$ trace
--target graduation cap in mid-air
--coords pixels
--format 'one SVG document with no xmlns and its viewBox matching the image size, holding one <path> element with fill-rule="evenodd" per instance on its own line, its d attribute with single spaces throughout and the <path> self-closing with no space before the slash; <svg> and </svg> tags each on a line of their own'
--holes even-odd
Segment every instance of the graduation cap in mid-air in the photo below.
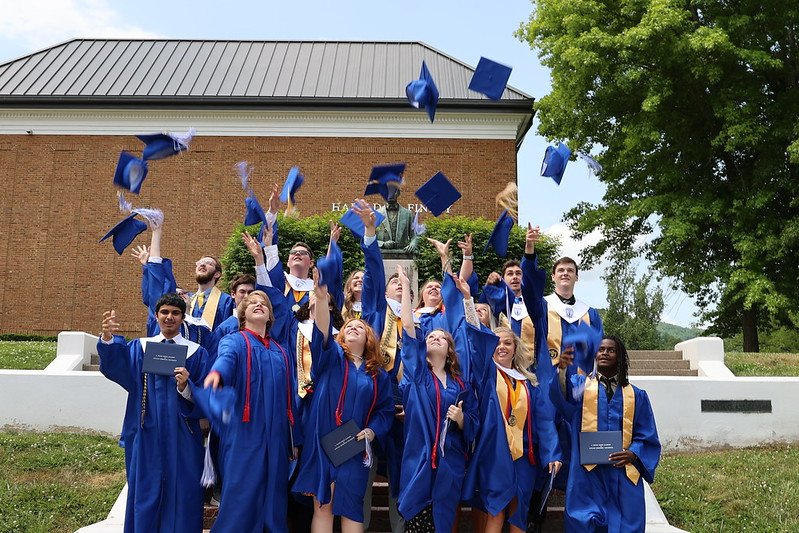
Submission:
<svg viewBox="0 0 799 533">
<path fill-rule="evenodd" d="M 304 176 L 300 171 L 300 167 L 295 166 L 290 169 L 280 195 L 280 201 L 287 204 L 287 212 L 292 210 L 293 205 L 295 201 L 295 193 L 297 192 L 304 182 Z"/>
<path fill-rule="evenodd" d="M 508 66 L 486 58 L 481 56 L 469 85 L 470 90 L 481 93 L 490 99 L 497 100 L 501 98 L 511 74 L 512 68 Z"/>
<path fill-rule="evenodd" d="M 122 255 L 124 251 L 140 233 L 144 232 L 149 227 L 147 223 L 136 219 L 137 213 L 133 212 L 114 226 L 99 242 L 102 242 L 112 236 L 113 247 L 118 254 Z"/>
<path fill-rule="evenodd" d="M 135 136 L 145 143 L 142 159 L 146 160 L 159 160 L 179 153 L 188 150 L 188 146 L 194 136 L 195 130 L 191 127 L 185 134 L 169 133 L 143 134 Z"/>
<path fill-rule="evenodd" d="M 550 177 L 559 185 L 560 184 L 568 162 L 572 152 L 565 143 L 558 143 L 556 147 L 550 146 L 547 147 L 541 168 L 541 176 Z"/>
<path fill-rule="evenodd" d="M 148 167 L 147 162 L 126 151 L 121 151 L 113 179 L 114 184 L 135 194 L 139 193 L 143 182 L 147 175 L 148 171 Z"/>
<path fill-rule="evenodd" d="M 438 216 L 444 212 L 463 196 L 443 173 L 439 171 L 420 187 L 415 193 L 419 199 L 430 211 L 434 216 Z"/>
<path fill-rule="evenodd" d="M 491 234 L 484 248 L 484 253 L 491 247 L 499 257 L 506 257 L 508 247 L 510 232 L 515 222 L 506 209 L 499 217 Z"/>
<path fill-rule="evenodd" d="M 367 186 L 364 192 L 365 196 L 376 194 L 380 194 L 388 202 L 390 198 L 389 185 L 400 187 L 403 180 L 402 175 L 406 167 L 406 163 L 397 163 L 395 164 L 378 165 L 373 167 Z"/>
<path fill-rule="evenodd" d="M 406 95 L 411 106 L 418 108 L 423 108 L 426 110 L 431 122 L 434 121 L 437 105 L 439 98 L 439 92 L 424 60 L 422 63 L 419 79 L 412 81 L 406 86 Z"/>
<path fill-rule="evenodd" d="M 340 219 L 340 224 L 350 229 L 353 235 L 359 240 L 363 238 L 365 230 L 365 227 L 360 217 L 350 208 Z M 375 213 L 376 218 L 375 225 L 376 227 L 380 225 L 386 217 L 376 210 Z"/>
</svg>

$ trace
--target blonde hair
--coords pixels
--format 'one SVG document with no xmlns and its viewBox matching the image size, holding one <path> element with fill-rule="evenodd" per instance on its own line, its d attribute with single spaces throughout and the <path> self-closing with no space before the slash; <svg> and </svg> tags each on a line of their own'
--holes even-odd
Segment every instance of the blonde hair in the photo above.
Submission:
<svg viewBox="0 0 799 533">
<path fill-rule="evenodd" d="M 239 326 L 240 330 L 245 328 L 246 319 L 245 314 L 247 306 L 256 298 L 260 298 L 264 300 L 269 313 L 269 317 L 266 326 L 266 333 L 268 334 L 274 322 L 274 317 L 273 308 L 270 300 L 266 293 L 259 290 L 255 290 L 248 295 L 241 301 L 237 307 L 236 313 L 238 318 Z"/>
<path fill-rule="evenodd" d="M 498 326 L 492 330 L 498 336 L 503 333 L 507 333 L 512 336 L 514 345 L 514 353 L 512 361 L 513 368 L 523 374 L 530 382 L 534 387 L 538 384 L 536 376 L 529 369 L 533 362 L 532 355 L 530 351 L 521 340 L 520 337 L 515 334 L 512 329 L 506 326 Z"/>
</svg>

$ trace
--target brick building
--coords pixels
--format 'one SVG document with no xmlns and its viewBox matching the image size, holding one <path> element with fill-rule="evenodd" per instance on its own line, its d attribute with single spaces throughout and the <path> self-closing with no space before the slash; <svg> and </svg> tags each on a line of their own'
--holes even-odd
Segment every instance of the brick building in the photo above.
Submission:
<svg viewBox="0 0 799 533">
<path fill-rule="evenodd" d="M 401 203 L 416 208 L 413 190 L 441 169 L 464 194 L 451 210 L 453 214 L 492 217 L 498 215 L 492 200 L 508 181 L 516 181 L 516 151 L 533 120 L 532 97 L 508 86 L 499 102 L 467 90 L 473 68 L 424 44 L 412 42 L 197 41 L 182 40 L 73 40 L 0 65 L 0 332 L 55 334 L 66 329 L 98 332 L 102 310 L 116 308 L 126 333 L 140 334 L 145 314 L 139 294 L 140 266 L 130 255 L 117 256 L 108 242 L 97 244 L 100 237 L 120 219 L 112 178 L 120 149 L 140 154 L 142 146 L 133 134 L 194 129 L 198 132 L 187 153 L 152 163 L 140 196 L 127 196 L 137 207 L 160 207 L 166 215 L 162 252 L 174 260 L 177 282 L 192 287 L 194 261 L 203 254 L 219 255 L 236 222 L 242 220 L 244 195 L 232 165 L 246 159 L 256 167 L 251 179 L 255 191 L 265 203 L 271 182 L 282 183 L 290 166 L 300 165 L 307 179 L 296 200 L 302 215 L 328 211 L 362 194 L 372 165 L 401 161 L 408 163 Z M 442 96 L 434 124 L 425 112 L 408 106 L 404 86 L 418 76 L 422 60 L 426 61 Z M 147 244 L 145 233 L 135 243 Z"/>
</svg>

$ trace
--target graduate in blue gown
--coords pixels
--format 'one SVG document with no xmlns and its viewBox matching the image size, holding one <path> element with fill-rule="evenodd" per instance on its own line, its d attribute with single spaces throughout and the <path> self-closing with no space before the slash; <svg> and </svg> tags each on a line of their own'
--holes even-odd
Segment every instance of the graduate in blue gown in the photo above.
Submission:
<svg viewBox="0 0 799 533">
<path fill-rule="evenodd" d="M 394 414 L 389 377 L 380 365 L 377 339 L 369 325 L 358 319 L 352 319 L 345 324 L 336 339 L 332 339 L 329 306 L 329 294 L 326 287 L 318 284 L 318 273 L 315 273 L 316 320 L 311 343 L 312 364 L 311 373 L 314 386 L 304 444 L 299 465 L 299 473 L 293 489 L 296 493 L 314 496 L 313 531 L 332 531 L 334 515 L 341 516 L 342 532 L 362 531 L 364 497 L 367 487 L 372 454 L 367 454 L 375 440 L 385 439 Z M 358 440 L 364 441 L 364 453 L 358 453 L 335 468 L 322 447 L 321 438 L 350 420 L 354 420 L 360 430 L 357 435 Z"/>
<path fill-rule="evenodd" d="M 128 533 L 171 532 L 200 532 L 202 528 L 203 504 L 203 489 L 200 483 L 203 465 L 203 439 L 198 420 L 202 414 L 194 406 L 187 382 L 201 383 L 206 355 L 204 348 L 180 336 L 180 326 L 186 311 L 185 302 L 175 293 L 163 295 L 155 309 L 161 333 L 153 337 L 137 339 L 125 343 L 124 338 L 114 334 L 120 329 L 114 310 L 104 313 L 101 338 L 97 344 L 101 373 L 128 391 L 128 397 L 121 441 L 124 442 L 128 488 L 124 531 Z M 186 366 L 175 368 L 174 377 L 142 372 L 142 360 L 148 342 L 176 343 L 187 347 Z"/>
<path fill-rule="evenodd" d="M 405 330 L 402 357 L 407 382 L 404 388 L 405 422 L 406 435 L 400 481 L 399 510 L 406 522 L 406 532 L 451 531 L 459 508 L 461 489 L 465 473 L 468 453 L 476 436 L 478 426 L 476 397 L 469 383 L 461 378 L 459 360 L 454 348 L 454 340 L 446 330 L 436 329 L 422 337 L 414 327 L 411 306 L 410 282 L 400 266 L 396 269 L 402 285 L 402 317 Z"/>
<path fill-rule="evenodd" d="M 628 382 L 628 356 L 624 344 L 616 337 L 604 336 L 596 353 L 596 372 L 591 357 L 581 357 L 581 349 L 576 350 L 575 362 L 589 376 L 574 374 L 567 383 L 567 392 L 565 400 L 556 379 L 549 383 L 550 397 L 556 406 L 571 422 L 571 455 L 569 479 L 566 495 L 565 529 L 569 532 L 597 532 L 620 533 L 644 532 L 646 527 L 644 492 L 644 481 L 652 483 L 661 452 L 653 411 L 646 392 Z M 581 431 L 610 431 L 621 430 L 623 450 L 609 455 L 610 464 L 580 465 L 579 437 Z"/>
<path fill-rule="evenodd" d="M 486 513 L 484 527 L 477 528 L 489 532 L 500 532 L 507 518 L 511 533 L 525 532 L 530 498 L 540 471 L 538 465 L 547 465 L 547 471 L 558 471 L 561 465 L 561 456 L 553 418 L 553 408 L 537 385 L 535 376 L 528 371 L 529 357 L 519 339 L 508 327 L 495 328 L 496 335 L 476 328 L 474 319 L 470 319 L 469 329 L 473 373 L 479 376 L 478 381 L 482 386 L 478 393 L 480 409 L 480 430 L 474 455 L 468 469 L 463 491 L 476 507 Z M 467 317 L 477 314 L 469 311 Z"/>
<path fill-rule="evenodd" d="M 254 291 L 241 302 L 237 311 L 242 328 L 239 332 L 225 336 L 220 342 L 217 359 L 204 383 L 206 387 L 232 387 L 236 393 L 235 409 L 230 424 L 218 428 L 220 440 L 220 463 L 224 475 L 219 513 L 213 528 L 213 532 L 276 532 L 287 531 L 286 513 L 288 490 L 289 464 L 296 452 L 293 443 L 296 409 L 293 399 L 294 380 L 293 369 L 287 351 L 270 335 L 272 329 L 284 331 L 288 313 L 283 296 L 276 292 L 271 300 L 263 291 Z"/>
</svg>

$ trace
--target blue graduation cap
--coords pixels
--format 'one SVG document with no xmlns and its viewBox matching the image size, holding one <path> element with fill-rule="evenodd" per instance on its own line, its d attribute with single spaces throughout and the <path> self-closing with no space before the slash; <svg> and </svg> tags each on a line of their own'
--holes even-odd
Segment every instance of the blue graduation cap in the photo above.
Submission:
<svg viewBox="0 0 799 533">
<path fill-rule="evenodd" d="M 350 230 L 356 239 L 360 240 L 364 237 L 365 228 L 363 223 L 359 216 L 350 208 L 341 218 L 339 222 L 344 226 L 350 229 Z M 385 218 L 386 217 L 379 212 L 375 211 L 376 219 L 376 227 L 380 225 Z"/>
<path fill-rule="evenodd" d="M 145 161 L 126 151 L 122 151 L 120 155 L 113 179 L 114 184 L 135 194 L 139 194 L 142 184 L 148 173 L 148 165 Z"/>
<path fill-rule="evenodd" d="M 259 242 L 262 242 L 263 234 L 266 227 L 266 215 L 255 195 L 251 189 L 249 194 L 245 199 L 245 212 L 244 225 L 247 226 L 263 223 L 259 230 L 257 238 Z"/>
<path fill-rule="evenodd" d="M 318 284 L 321 286 L 325 286 L 334 285 L 337 277 L 336 273 L 338 269 L 336 260 L 334 257 L 325 255 L 319 258 L 316 262 L 316 268 L 319 274 Z"/>
<path fill-rule="evenodd" d="M 572 152 L 565 143 L 558 143 L 556 147 L 548 146 L 545 153 L 541 168 L 541 176 L 550 177 L 559 185 L 560 184 L 568 162 Z"/>
<path fill-rule="evenodd" d="M 297 190 L 301 187 L 304 182 L 304 175 L 300 172 L 300 168 L 294 165 L 290 170 L 280 195 L 280 201 L 289 204 L 289 206 L 294 203 L 294 196 Z"/>
<path fill-rule="evenodd" d="M 221 387 L 216 390 L 209 388 L 204 388 L 195 384 L 189 380 L 189 385 L 191 389 L 192 397 L 198 407 L 214 425 L 214 429 L 218 432 L 221 427 L 230 423 L 235 409 L 236 395 L 235 390 L 231 387 Z"/>
<path fill-rule="evenodd" d="M 469 85 L 469 89 L 483 94 L 493 100 L 500 100 L 511 74 L 512 68 L 481 56 Z"/>
<path fill-rule="evenodd" d="M 402 175 L 406 166 L 405 162 L 396 164 L 378 165 L 373 167 L 367 186 L 364 192 L 365 196 L 376 194 L 380 194 L 387 202 L 389 199 L 389 184 L 392 183 L 398 187 L 402 184 Z"/>
<path fill-rule="evenodd" d="M 439 97 L 439 92 L 427 67 L 423 60 L 419 79 L 411 82 L 406 86 L 406 95 L 411 106 L 418 108 L 425 108 L 432 123 L 433 122 Z"/>
<path fill-rule="evenodd" d="M 484 254 L 491 247 L 499 257 L 506 257 L 510 233 L 515 222 L 506 209 L 499 217 L 491 234 L 484 248 Z"/>
<path fill-rule="evenodd" d="M 571 334 L 566 336 L 562 339 L 561 346 L 563 348 L 570 346 L 574 346 L 574 363 L 587 374 L 593 371 L 597 351 L 601 342 L 601 332 L 582 321 L 579 321 L 576 327 Z"/>
<path fill-rule="evenodd" d="M 439 171 L 418 189 L 415 193 L 419 199 L 430 211 L 435 216 L 439 216 L 463 196 L 452 184 L 443 173 Z"/>
<path fill-rule="evenodd" d="M 102 242 L 112 236 L 113 247 L 118 254 L 122 255 L 124 251 L 140 233 L 144 232 L 148 228 L 146 223 L 136 219 L 137 213 L 131 213 L 112 228 L 99 242 Z"/>
<path fill-rule="evenodd" d="M 164 133 L 136 135 L 136 137 L 146 144 L 143 150 L 143 160 L 159 160 L 179 153 L 188 149 L 188 145 L 192 138 L 194 133 L 194 129 L 190 129 L 186 134 Z"/>
</svg>

